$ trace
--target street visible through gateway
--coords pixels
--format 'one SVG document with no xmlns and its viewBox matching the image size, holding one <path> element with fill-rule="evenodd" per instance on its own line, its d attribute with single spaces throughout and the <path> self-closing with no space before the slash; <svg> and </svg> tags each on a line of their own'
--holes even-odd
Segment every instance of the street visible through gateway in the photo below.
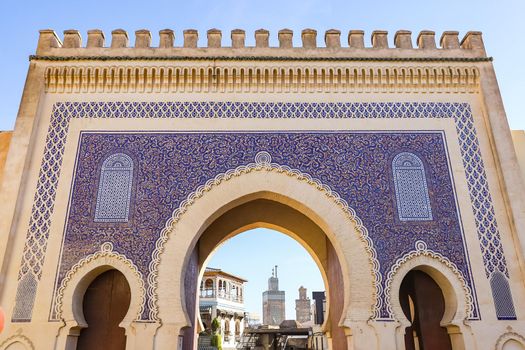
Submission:
<svg viewBox="0 0 525 350">
<path fill-rule="evenodd" d="M 219 338 L 223 349 L 246 349 L 265 345 L 269 348 L 282 348 L 287 344 L 295 349 L 304 348 L 314 349 L 323 346 L 327 349 L 327 343 L 323 336 L 325 298 L 320 298 L 316 304 L 312 294 L 325 296 L 325 287 L 319 269 L 310 255 L 297 241 L 277 231 L 266 229 L 252 229 L 229 239 L 219 246 L 208 262 L 200 284 L 199 300 L 200 320 L 204 329 L 199 332 L 198 344 L 200 349 L 206 349 Z M 220 327 L 213 331 L 212 322 L 216 318 Z M 272 262 L 279 265 L 272 266 Z"/>
</svg>

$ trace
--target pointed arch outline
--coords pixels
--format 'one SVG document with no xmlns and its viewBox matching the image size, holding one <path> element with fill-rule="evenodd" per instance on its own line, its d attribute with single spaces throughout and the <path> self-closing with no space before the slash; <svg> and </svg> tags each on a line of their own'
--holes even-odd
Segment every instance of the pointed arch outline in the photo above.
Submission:
<svg viewBox="0 0 525 350">
<path fill-rule="evenodd" d="M 86 327 L 86 322 L 81 311 L 75 303 L 79 304 L 78 300 L 81 284 L 86 284 L 85 287 L 91 283 L 93 279 L 101 273 L 111 269 L 115 269 L 121 272 L 125 276 L 131 291 L 131 302 L 128 310 L 121 323 L 124 328 L 129 327 L 133 321 L 140 319 L 143 309 L 146 296 L 143 277 L 141 273 L 131 260 L 124 255 L 114 251 L 112 242 L 105 242 L 101 246 L 99 251 L 89 255 L 77 262 L 67 273 L 62 281 L 57 293 L 54 304 L 53 311 L 57 319 L 62 319 L 66 321 L 75 323 L 81 327 Z"/>
<path fill-rule="evenodd" d="M 382 298 L 383 292 L 379 261 L 372 240 L 368 235 L 368 231 L 354 209 L 349 206 L 348 202 L 326 184 L 306 173 L 288 166 L 272 162 L 272 157 L 267 151 L 261 151 L 256 154 L 254 162 L 221 173 L 210 179 L 187 196 L 173 212 L 171 217 L 167 222 L 156 243 L 149 266 L 148 285 L 147 291 L 149 314 L 149 319 L 158 321 L 158 274 L 161 257 L 171 232 L 183 215 L 192 205 L 206 193 L 224 182 L 248 173 L 257 172 L 270 172 L 282 174 L 313 186 L 316 190 L 320 191 L 345 213 L 346 218 L 352 222 L 360 240 L 365 244 L 365 248 L 374 278 L 373 287 L 375 292 L 373 310 L 373 317 L 378 317 L 382 304 Z"/>
<path fill-rule="evenodd" d="M 386 277 L 385 286 L 385 300 L 386 308 L 391 318 L 399 323 L 396 329 L 396 341 L 398 348 L 404 348 L 404 337 L 405 329 L 411 325 L 404 313 L 401 306 L 398 295 L 402 281 L 410 271 L 419 270 L 429 275 L 440 288 L 445 302 L 445 308 L 440 325 L 446 328 L 449 335 L 453 333 L 457 336 L 452 349 L 464 349 L 463 345 L 468 348 L 468 344 L 472 344 L 471 332 L 467 331 L 470 326 L 466 323 L 466 319 L 472 316 L 475 310 L 474 300 L 472 291 L 457 266 L 446 257 L 429 249 L 424 241 L 418 239 L 415 243 L 415 249 L 407 253 L 396 261 L 392 266 Z"/>
<path fill-rule="evenodd" d="M 121 152 L 109 154 L 104 160 L 100 169 L 100 176 L 98 186 L 94 222 L 127 222 L 129 219 L 134 172 L 134 163 L 132 158 L 128 155 Z"/>
<path fill-rule="evenodd" d="M 18 343 L 22 344 L 25 348 L 27 350 L 35 350 L 35 347 L 32 341 L 26 336 L 22 334 L 14 334 L 6 339 L 1 343 L 0 344 L 0 350 L 4 350 L 7 349 L 12 345 Z"/>
<path fill-rule="evenodd" d="M 520 334 L 516 332 L 515 332 L 513 328 L 509 326 L 506 330 L 508 330 L 498 338 L 495 346 L 495 350 L 503 350 L 505 345 L 508 341 L 513 340 L 517 342 L 524 347 L 525 347 L 525 337 Z"/>
<path fill-rule="evenodd" d="M 397 292 L 392 288 L 396 282 L 400 285 L 403 278 L 408 271 L 400 271 L 410 262 L 415 263 L 419 260 L 420 264 L 413 267 L 416 268 L 420 266 L 429 266 L 436 269 L 441 268 L 439 271 L 447 277 L 449 283 L 454 284 L 450 277 L 454 278 L 457 285 L 461 287 L 463 297 L 458 299 L 457 312 L 454 317 L 462 320 L 467 317 L 472 317 L 475 309 L 474 304 L 474 300 L 472 291 L 465 279 L 456 265 L 446 257 L 441 254 L 428 249 L 427 245 L 424 241 L 420 240 L 415 243 L 415 249 L 407 253 L 395 262 L 386 276 L 385 287 L 385 302 L 387 311 L 392 319 L 399 319 L 395 317 L 398 313 L 392 303 L 393 293 Z M 400 272 L 404 272 L 402 277 Z M 448 271 L 448 276 L 445 275 Z"/>
<path fill-rule="evenodd" d="M 428 184 L 426 177 L 426 170 L 422 159 L 416 154 L 409 152 L 399 152 L 393 159 L 391 164 L 393 177 L 398 217 L 401 222 L 414 221 L 429 221 L 433 220 L 432 210 L 430 200 Z"/>
</svg>

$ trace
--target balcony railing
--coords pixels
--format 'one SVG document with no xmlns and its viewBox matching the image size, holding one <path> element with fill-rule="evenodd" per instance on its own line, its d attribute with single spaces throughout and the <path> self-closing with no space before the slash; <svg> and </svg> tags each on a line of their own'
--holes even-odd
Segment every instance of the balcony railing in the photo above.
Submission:
<svg viewBox="0 0 525 350">
<path fill-rule="evenodd" d="M 242 296 L 232 295 L 223 290 L 224 289 L 217 291 L 216 290 L 211 288 L 206 288 L 208 289 L 200 289 L 200 298 L 217 298 L 231 301 L 239 303 L 243 303 L 243 298 Z"/>
</svg>

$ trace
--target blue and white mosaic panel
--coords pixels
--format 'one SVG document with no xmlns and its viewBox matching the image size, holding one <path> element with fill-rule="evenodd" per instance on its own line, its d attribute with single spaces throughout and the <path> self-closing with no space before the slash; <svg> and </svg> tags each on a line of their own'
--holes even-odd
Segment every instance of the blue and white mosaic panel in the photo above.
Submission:
<svg viewBox="0 0 525 350">
<path fill-rule="evenodd" d="M 415 154 L 404 152 L 397 155 L 392 162 L 392 169 L 394 180 L 398 214 L 400 221 L 407 221 L 432 220 L 432 214 L 424 166 L 421 160 Z"/>
<path fill-rule="evenodd" d="M 127 222 L 129 215 L 133 177 L 133 160 L 127 155 L 122 153 L 118 153 L 110 156 L 104 161 L 101 170 L 94 221 L 99 222 Z"/>
<path fill-rule="evenodd" d="M 31 274 L 37 284 L 40 279 L 49 235 L 50 219 L 54 206 L 57 186 L 60 174 L 65 143 L 68 134 L 69 122 L 72 118 L 295 118 L 299 119 L 338 118 L 374 119 L 379 118 L 452 118 L 455 122 L 474 214 L 486 272 L 488 278 L 498 271 L 508 280 L 508 273 L 491 196 L 480 151 L 472 114 L 469 105 L 465 103 L 268 103 L 234 102 L 66 102 L 56 104 L 53 109 L 32 210 L 19 276 L 19 293 L 17 293 L 16 308 L 23 311 L 12 319 L 22 321 L 30 320 L 36 288 L 28 288 L 24 282 L 28 280 L 25 276 Z M 439 221 L 440 214 L 436 211 L 439 206 L 433 205 L 432 220 L 420 222 L 432 225 Z M 398 257 L 402 255 L 406 247 L 402 241 L 395 241 Z M 374 243 L 379 251 L 390 243 L 379 240 Z M 432 184 L 428 182 L 430 203 L 433 203 Z M 63 255 L 61 269 L 71 263 Z M 376 228 L 378 222 L 371 222 L 370 232 Z M 132 215 L 140 215 L 132 203 Z M 163 220 L 170 216 L 150 218 L 153 220 Z M 457 264 L 466 268 L 468 261 Z M 468 271 L 464 269 L 465 277 L 470 280 Z M 201 177 L 199 182 L 205 182 L 208 178 Z M 428 168 L 428 179 L 433 178 Z M 388 267 L 381 266 L 382 270 L 387 271 Z M 466 256 L 462 250 L 459 256 Z M 146 312 L 143 317 L 149 319 Z"/>
</svg>

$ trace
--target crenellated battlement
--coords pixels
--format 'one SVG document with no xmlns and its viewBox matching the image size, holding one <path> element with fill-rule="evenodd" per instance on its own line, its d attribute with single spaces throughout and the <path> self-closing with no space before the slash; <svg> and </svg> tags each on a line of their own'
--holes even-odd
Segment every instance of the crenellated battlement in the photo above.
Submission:
<svg viewBox="0 0 525 350">
<path fill-rule="evenodd" d="M 41 30 L 35 59 L 61 57 L 65 59 L 107 57 L 174 57 L 181 56 L 190 57 L 209 56 L 244 57 L 278 56 L 289 57 L 309 57 L 318 59 L 351 57 L 356 58 L 371 58 L 388 60 L 413 58 L 446 59 L 484 59 L 486 55 L 481 32 L 469 31 L 460 42 L 458 31 L 446 31 L 442 33 L 437 45 L 435 32 L 426 30 L 420 32 L 414 40 L 409 30 L 398 30 L 393 37 L 394 47 L 389 46 L 389 35 L 387 31 L 379 30 L 371 32 L 371 46 L 365 46 L 365 32 L 360 30 L 350 30 L 346 35 L 346 40 L 343 40 L 341 31 L 333 29 L 327 30 L 324 34 L 324 46 L 318 46 L 318 32 L 313 29 L 303 29 L 300 34 L 302 46 L 298 47 L 293 45 L 294 32 L 289 29 L 282 29 L 277 33 L 278 47 L 270 47 L 270 32 L 262 28 L 254 32 L 255 46 L 246 46 L 246 32 L 238 28 L 231 31 L 228 44 L 219 29 L 211 29 L 206 32 L 207 43 L 205 47 L 198 47 L 199 31 L 192 29 L 183 30 L 183 46 L 175 46 L 175 31 L 168 29 L 160 30 L 157 47 L 152 47 L 152 33 L 144 29 L 136 31 L 132 47 L 127 31 L 120 29 L 113 30 L 109 38 L 99 29 L 88 31 L 85 45 L 78 30 L 66 30 L 61 40 L 53 30 Z"/>
<path fill-rule="evenodd" d="M 371 32 L 371 47 L 365 46 L 365 31 L 354 30 L 348 31 L 346 43 L 342 42 L 341 31 L 333 29 L 324 32 L 324 46 L 318 47 L 318 32 L 313 29 L 301 30 L 302 47 L 294 47 L 294 32 L 288 28 L 277 31 L 278 47 L 270 47 L 270 32 L 262 28 L 254 32 L 255 46 L 246 46 L 246 31 L 239 29 L 231 30 L 229 46 L 224 46 L 225 40 L 219 28 L 206 31 L 207 47 L 199 47 L 199 32 L 194 29 L 183 30 L 182 46 L 175 47 L 176 32 L 169 29 L 160 30 L 157 47 L 152 47 L 152 33 L 147 30 L 136 30 L 132 48 L 128 32 L 116 28 L 108 39 L 101 30 L 88 30 L 85 47 L 77 30 L 65 30 L 62 41 L 53 30 L 41 30 L 37 53 L 31 60 L 48 62 L 45 69 L 45 91 L 51 93 L 97 92 L 320 92 L 407 92 L 424 91 L 447 92 L 477 92 L 479 85 L 480 69 L 475 63 L 488 61 L 480 32 L 468 32 L 460 42 L 457 31 L 447 31 L 442 34 L 438 46 L 434 31 L 421 31 L 414 40 L 409 30 L 398 30 L 393 37 L 394 48 L 389 46 L 388 31 L 378 30 Z"/>
</svg>

